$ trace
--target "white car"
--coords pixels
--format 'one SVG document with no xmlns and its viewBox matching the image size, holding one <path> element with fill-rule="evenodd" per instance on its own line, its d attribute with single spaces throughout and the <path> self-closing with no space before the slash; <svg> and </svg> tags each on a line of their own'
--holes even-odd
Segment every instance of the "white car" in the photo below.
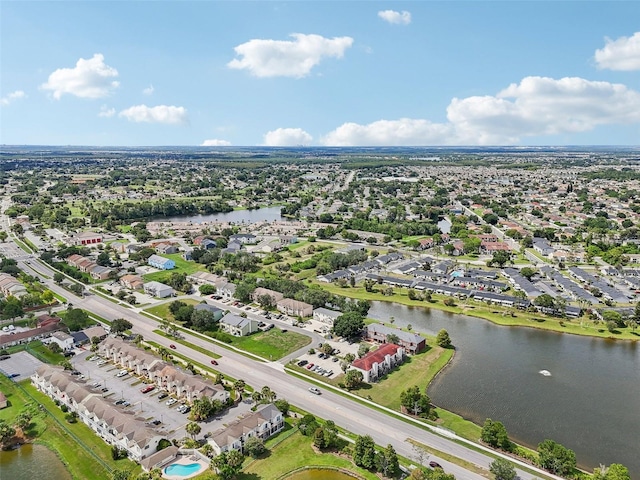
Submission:
<svg viewBox="0 0 640 480">
<path fill-rule="evenodd" d="M 174 398 L 170 398 L 169 400 L 164 403 L 168 406 L 171 406 L 175 404 L 178 400 Z"/>
<path fill-rule="evenodd" d="M 321 393 L 321 392 L 318 388 L 314 387 L 310 387 L 309 390 L 312 393 L 316 395 L 320 395 Z"/>
<path fill-rule="evenodd" d="M 115 376 L 118 377 L 122 377 L 128 375 L 129 372 L 126 370 L 122 370 Z"/>
<path fill-rule="evenodd" d="M 103 359 L 99 361 L 98 360 L 97 366 L 101 366 L 106 364 L 107 362 L 107 361 Z"/>
</svg>

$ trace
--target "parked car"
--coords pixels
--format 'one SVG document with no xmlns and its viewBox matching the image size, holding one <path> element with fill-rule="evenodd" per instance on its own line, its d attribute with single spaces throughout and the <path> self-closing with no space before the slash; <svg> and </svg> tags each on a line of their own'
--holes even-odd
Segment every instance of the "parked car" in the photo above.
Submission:
<svg viewBox="0 0 640 480">
<path fill-rule="evenodd" d="M 171 344 L 168 346 L 172 349 L 176 349 L 177 348 L 175 344 Z"/>
<path fill-rule="evenodd" d="M 319 395 L 321 394 L 321 392 L 318 388 L 314 387 L 310 387 L 309 390 L 310 392 L 314 394 Z"/>
<path fill-rule="evenodd" d="M 165 392 L 161 392 L 158 396 L 158 400 L 161 400 L 167 397 L 168 395 L 169 394 Z"/>
<path fill-rule="evenodd" d="M 130 402 L 126 401 L 122 404 L 122 406 L 127 407 L 131 405 Z"/>
<path fill-rule="evenodd" d="M 211 364 L 217 366 L 218 364 L 218 362 L 217 361 L 212 359 L 210 362 Z"/>
<path fill-rule="evenodd" d="M 442 469 L 443 467 L 438 463 L 434 461 L 430 461 L 429 464 L 430 467 L 435 469 L 436 468 Z"/>
<path fill-rule="evenodd" d="M 1 355 L 0 358 L 0 360 L 5 360 L 10 358 L 10 355 Z"/>
<path fill-rule="evenodd" d="M 20 376 L 20 374 L 18 373 L 11 373 L 13 374 L 9 374 L 8 377 L 9 378 L 14 378 Z"/>
<path fill-rule="evenodd" d="M 302 367 L 308 364 L 308 361 L 306 360 L 302 360 L 298 362 L 298 366 Z"/>
<path fill-rule="evenodd" d="M 309 369 L 309 370 L 313 368 L 314 366 L 314 364 L 312 363 L 308 363 L 310 364 L 307 364 L 305 368 Z"/>
<path fill-rule="evenodd" d="M 125 403 L 125 400 L 123 399 L 117 401 L 116 400 L 115 405 L 121 405 Z"/>
<path fill-rule="evenodd" d="M 173 398 L 171 398 L 166 402 L 164 403 L 168 406 L 171 406 L 177 403 L 177 399 Z"/>
<path fill-rule="evenodd" d="M 157 420 L 152 421 L 151 423 L 156 426 L 160 425 L 162 423 L 161 421 L 156 419 Z"/>
<path fill-rule="evenodd" d="M 103 359 L 99 361 L 98 361 L 97 365 L 100 366 L 104 365 L 108 362 L 107 361 Z"/>
<path fill-rule="evenodd" d="M 116 376 L 117 377 L 122 377 L 128 375 L 129 372 L 126 370 L 121 370 L 121 372 L 120 370 Z"/>
<path fill-rule="evenodd" d="M 151 385 L 147 385 L 149 386 L 146 386 L 141 389 L 141 393 L 145 394 L 155 389 L 155 386 Z"/>
<path fill-rule="evenodd" d="M 109 389 L 106 387 L 104 387 L 100 390 L 104 393 L 106 393 Z"/>
<path fill-rule="evenodd" d="M 75 354 L 75 352 L 71 351 L 66 351 L 68 352 L 64 352 L 63 356 L 68 358 L 74 356 Z"/>
</svg>

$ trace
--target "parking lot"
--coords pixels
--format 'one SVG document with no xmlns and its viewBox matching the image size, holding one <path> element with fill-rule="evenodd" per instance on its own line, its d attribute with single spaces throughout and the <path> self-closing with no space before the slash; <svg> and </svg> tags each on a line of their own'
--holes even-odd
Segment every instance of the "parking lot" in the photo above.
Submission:
<svg viewBox="0 0 640 480">
<path fill-rule="evenodd" d="M 10 355 L 9 358 L 0 361 L 0 373 L 12 378 L 16 381 L 27 379 L 34 373 L 37 368 L 45 364 L 27 352 L 21 351 Z"/>
<path fill-rule="evenodd" d="M 186 436 L 185 427 L 188 422 L 188 413 L 181 413 L 176 409 L 182 404 L 177 401 L 171 405 L 166 405 L 169 400 L 176 400 L 169 396 L 160 398 L 164 392 L 156 388 L 144 394 L 141 390 L 148 386 L 140 378 L 129 373 L 118 377 L 121 368 L 108 362 L 100 365 L 101 361 L 97 358 L 93 360 L 86 360 L 93 355 L 89 352 L 83 352 L 70 360 L 79 373 L 78 378 L 85 381 L 90 390 L 101 394 L 114 403 L 114 408 L 130 413 L 147 422 L 149 427 L 154 429 L 169 439 L 180 439 Z M 214 431 L 239 415 L 248 412 L 252 404 L 244 402 L 221 415 L 207 422 L 199 422 L 202 429 L 201 435 Z"/>
</svg>

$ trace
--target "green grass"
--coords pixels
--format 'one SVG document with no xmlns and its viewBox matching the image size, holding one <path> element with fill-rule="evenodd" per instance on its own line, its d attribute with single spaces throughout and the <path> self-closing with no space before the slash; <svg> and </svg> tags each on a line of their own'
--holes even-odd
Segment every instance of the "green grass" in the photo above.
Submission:
<svg viewBox="0 0 640 480">
<path fill-rule="evenodd" d="M 32 341 L 31 343 L 18 345 L 7 348 L 8 353 L 11 354 L 22 351 L 26 351 L 32 354 L 39 359 L 44 362 L 52 364 L 58 364 L 66 358 L 60 353 L 54 353 L 40 341 Z"/>
<path fill-rule="evenodd" d="M 83 480 L 90 478 L 109 478 L 109 469 L 125 469 L 141 473 L 141 467 L 128 460 L 113 461 L 111 457 L 110 446 L 97 436 L 91 429 L 81 422 L 69 425 L 64 418 L 65 414 L 45 395 L 39 392 L 27 381 L 21 382 L 19 386 L 7 379 L 0 377 L 0 388 L 7 397 L 10 403 L 9 407 L 0 411 L 0 419 L 6 420 L 11 423 L 17 414 L 26 406 L 43 405 L 46 410 L 36 410 L 30 427 L 26 432 L 35 442 L 46 446 L 56 453 L 74 479 Z M 97 460 L 90 452 L 96 455 L 101 461 Z M 76 438 L 83 444 L 78 446 Z"/>
<path fill-rule="evenodd" d="M 172 273 L 184 273 L 188 275 L 200 271 L 207 271 L 205 266 L 192 261 L 187 261 L 182 258 L 182 253 L 162 255 L 160 256 L 174 260 L 176 266 L 174 269 L 166 271 L 160 271 L 144 275 L 143 278 L 147 281 L 157 281 L 161 282 L 170 277 Z"/>
<path fill-rule="evenodd" d="M 289 331 L 283 333 L 280 329 L 274 328 L 265 332 L 261 332 L 242 337 L 234 337 L 232 343 L 236 347 L 259 356 L 268 360 L 277 360 L 311 343 L 311 338 L 305 335 Z"/>
<path fill-rule="evenodd" d="M 169 307 L 172 301 L 167 302 L 144 310 L 144 311 L 155 316 L 172 321 L 176 321 L 174 317 L 169 310 Z M 187 305 L 197 305 L 199 302 L 193 299 L 182 299 L 184 300 L 179 300 Z"/>
<path fill-rule="evenodd" d="M 316 453 L 312 447 L 312 438 L 304 436 L 296 431 L 283 440 L 272 449 L 270 445 L 271 441 L 278 441 L 278 437 L 289 433 L 285 431 L 275 438 L 267 442 L 267 446 L 270 450 L 269 454 L 264 458 L 251 461 L 236 478 L 240 480 L 252 480 L 257 478 L 272 479 L 278 479 L 287 473 L 300 468 L 310 466 L 341 468 L 355 473 L 368 480 L 378 480 L 379 476 L 355 466 L 349 459 L 330 453 Z"/>
</svg>

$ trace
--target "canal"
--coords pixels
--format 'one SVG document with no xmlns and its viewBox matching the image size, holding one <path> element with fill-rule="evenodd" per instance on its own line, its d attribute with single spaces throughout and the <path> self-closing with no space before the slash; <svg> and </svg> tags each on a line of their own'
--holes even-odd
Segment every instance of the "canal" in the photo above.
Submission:
<svg viewBox="0 0 640 480">
<path fill-rule="evenodd" d="M 575 451 L 579 465 L 589 470 L 602 464 L 621 463 L 629 468 L 632 478 L 640 478 L 640 361 L 640 346 L 631 342 L 620 342 L 556 333 L 521 327 L 502 327 L 481 319 L 423 308 L 415 308 L 383 302 L 373 302 L 369 317 L 387 321 L 394 316 L 396 326 L 412 325 L 413 330 L 434 335 L 443 328 L 448 331 L 456 348 L 455 360 L 431 384 L 428 392 L 434 404 L 458 414 L 481 425 L 487 417 L 502 422 L 513 440 L 535 449 L 538 443 L 548 437 Z M 551 376 L 541 375 L 541 370 L 549 370 Z"/>
</svg>

